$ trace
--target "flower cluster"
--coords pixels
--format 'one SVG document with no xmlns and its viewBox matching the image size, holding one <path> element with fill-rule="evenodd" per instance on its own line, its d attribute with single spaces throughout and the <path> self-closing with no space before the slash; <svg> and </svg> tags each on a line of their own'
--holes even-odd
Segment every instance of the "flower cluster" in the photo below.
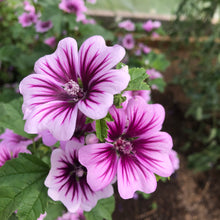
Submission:
<svg viewBox="0 0 220 220">
<path fill-rule="evenodd" d="M 96 205 L 99 199 L 110 197 L 114 193 L 112 185 L 116 182 L 120 196 L 125 199 L 133 198 L 136 191 L 141 191 L 145 193 L 151 193 L 155 191 L 157 184 L 155 174 L 164 177 L 169 177 L 178 167 L 178 160 L 173 150 L 172 138 L 168 133 L 161 131 L 165 115 L 164 108 L 158 104 L 148 104 L 148 90 L 125 91 L 131 79 L 127 65 L 115 70 L 115 66 L 125 57 L 125 49 L 119 45 L 106 46 L 104 39 L 100 36 L 93 36 L 86 40 L 78 50 L 76 40 L 69 37 L 60 41 L 55 52 L 39 59 L 35 64 L 34 73 L 24 78 L 21 82 L 19 88 L 24 100 L 22 108 L 24 115 L 26 132 L 40 135 L 44 144 L 53 148 L 50 159 L 51 168 L 45 182 L 48 189 L 48 194 L 53 200 L 62 202 L 70 213 L 65 214 L 68 216 L 80 210 L 89 211 Z M 114 101 L 115 95 L 126 96 L 126 101 L 122 103 L 121 108 L 116 107 Z M 107 128 L 107 135 L 102 139 L 98 138 L 98 126 L 104 122 L 105 126 L 100 129 Z M 60 144 L 58 148 L 52 147 L 58 140 Z"/>
<path fill-rule="evenodd" d="M 40 14 L 37 14 L 34 6 L 29 3 L 29 2 L 25 0 L 23 4 L 24 4 L 24 8 L 25 12 L 18 17 L 19 22 L 22 26 L 23 27 L 27 27 L 33 25 L 31 24 L 35 24 L 36 33 L 37 32 L 43 33 L 46 32 L 54 26 L 50 20 L 46 21 L 42 21 L 38 18 L 40 18 Z"/>
</svg>

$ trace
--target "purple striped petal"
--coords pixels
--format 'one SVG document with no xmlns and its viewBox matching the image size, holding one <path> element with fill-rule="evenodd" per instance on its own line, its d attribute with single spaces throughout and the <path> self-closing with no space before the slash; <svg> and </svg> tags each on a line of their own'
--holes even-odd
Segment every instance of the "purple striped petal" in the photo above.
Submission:
<svg viewBox="0 0 220 220">
<path fill-rule="evenodd" d="M 89 83 L 89 90 L 97 90 L 105 92 L 112 94 L 116 94 L 119 93 L 127 87 L 130 80 L 130 76 L 128 72 L 128 67 L 126 66 L 119 69 L 114 69 L 103 72 L 103 71 L 98 73 L 93 77 Z"/>
<path fill-rule="evenodd" d="M 128 156 L 124 156 L 119 159 L 118 164 L 117 173 L 118 189 L 120 196 L 124 199 L 128 199 L 133 198 L 134 192 L 137 191 L 141 191 L 147 193 L 151 193 L 155 191 L 157 184 L 156 179 L 153 173 L 147 169 L 140 163 L 136 159 L 135 157 Z"/>
<path fill-rule="evenodd" d="M 138 139 L 133 141 L 133 144 L 135 152 L 136 157 L 141 164 L 149 170 L 159 175 L 159 176 L 168 177 L 172 174 L 173 168 L 172 170 L 172 165 L 169 157 L 169 153 L 172 147 L 172 140 L 168 133 L 162 132 L 158 132 L 150 136 L 146 137 L 142 139 Z"/>
<path fill-rule="evenodd" d="M 20 91 L 24 98 L 24 102 L 22 107 L 24 114 L 24 119 L 27 119 L 25 126 L 25 131 L 29 133 L 38 133 L 44 130 L 49 130 L 52 134 L 57 140 L 69 140 L 73 134 L 75 129 L 76 120 L 77 114 L 77 107 L 76 103 L 72 102 L 71 98 L 63 89 L 59 83 L 55 81 L 52 77 L 46 75 L 38 74 L 31 74 L 22 80 L 20 84 Z M 59 127 L 62 126 L 62 129 Z"/>
<path fill-rule="evenodd" d="M 79 110 L 88 117 L 96 120 L 99 119 L 100 119 L 106 116 L 110 107 L 113 103 L 113 95 L 108 93 L 105 93 L 101 91 L 97 91 L 93 90 L 91 92 L 86 99 L 80 100 L 77 105 L 78 105 Z"/>
<path fill-rule="evenodd" d="M 51 159 L 51 169 L 45 181 L 45 185 L 49 188 L 48 190 L 48 194 L 53 200 L 62 202 L 70 212 L 76 212 L 79 208 L 89 212 L 96 204 L 99 199 L 105 198 L 111 196 L 113 193 L 113 189 L 111 185 L 102 190 L 98 192 L 95 192 L 91 189 L 86 180 L 86 168 L 79 163 L 78 156 L 78 150 L 83 146 L 81 143 L 74 141 L 69 141 L 66 145 L 65 150 L 57 149 L 52 152 Z"/>
<path fill-rule="evenodd" d="M 73 180 L 67 175 L 66 176 L 65 168 L 66 170 L 74 163 L 73 161 L 69 161 L 64 151 L 60 149 L 57 149 L 52 152 L 51 159 L 51 169 L 45 181 L 45 185 L 49 188 L 48 190 L 48 194 L 53 200 L 57 201 L 61 201 L 67 208 L 70 212 L 74 212 L 77 211 L 80 206 L 82 195 L 81 191 L 79 189 L 80 187 L 78 182 Z"/>
<path fill-rule="evenodd" d="M 80 100 L 78 104 L 80 110 L 86 115 L 91 118 L 96 119 L 100 119 L 106 116 L 107 113 L 110 107 L 112 106 L 113 102 L 113 95 L 120 92 L 127 87 L 130 77 L 128 73 L 128 69 L 127 68 L 123 68 L 119 70 L 110 70 L 107 72 L 101 72 L 97 74 L 96 75 L 91 81 L 89 84 L 89 86 L 85 99 Z"/>
<path fill-rule="evenodd" d="M 51 102 L 39 105 L 34 108 L 27 117 L 24 130 L 29 133 L 33 133 L 34 134 L 42 131 L 48 129 L 55 139 L 63 141 L 68 140 L 71 138 L 75 130 L 76 123 L 77 113 L 78 110 L 76 105 L 74 106 L 73 106 L 69 103 L 61 101 L 51 101 Z"/>
<path fill-rule="evenodd" d="M 101 72 L 105 72 L 113 67 L 120 62 L 125 55 L 125 51 L 123 47 L 116 45 L 111 47 L 107 47 L 105 44 L 105 40 L 100 36 L 93 36 L 88 39 L 84 42 L 80 48 L 79 53 L 79 54 L 80 76 L 83 84 L 83 88 L 87 91 L 89 86 L 89 82 L 95 77 L 97 73 Z"/>
<path fill-rule="evenodd" d="M 47 55 L 39 59 L 35 64 L 35 65 L 34 69 L 36 73 L 45 74 L 50 76 L 60 83 L 64 84 L 68 82 L 72 79 L 72 80 L 77 81 L 78 69 L 78 53 L 77 44 L 74 38 L 65 38 L 59 42 L 57 49 L 53 54 L 49 55 Z"/>
<path fill-rule="evenodd" d="M 129 122 L 128 129 L 126 133 L 126 136 L 130 137 L 134 137 L 145 136 L 147 132 L 148 134 L 157 131 L 161 130 L 163 121 L 164 121 L 165 116 L 165 112 L 163 107 L 159 104 L 147 104 L 145 100 L 143 98 L 139 97 L 135 97 L 135 98 L 130 100 L 127 106 L 127 115 Z"/>
<path fill-rule="evenodd" d="M 117 139 L 123 134 L 126 124 L 127 119 L 125 110 L 121 108 L 122 109 L 117 109 L 116 107 L 112 106 L 109 111 L 114 121 L 108 122 L 107 123 L 107 124 L 109 128 L 108 132 L 108 136 L 107 141 L 112 142 L 113 142 Z"/>
<path fill-rule="evenodd" d="M 87 179 L 88 183 L 93 190 L 96 191 L 100 190 L 109 185 L 113 180 L 116 174 L 117 162 L 117 156 L 115 151 L 112 145 L 107 143 L 102 143 L 104 144 L 95 144 L 87 145 L 83 147 L 79 150 L 79 159 L 80 163 L 84 165 L 87 169 Z"/>
</svg>

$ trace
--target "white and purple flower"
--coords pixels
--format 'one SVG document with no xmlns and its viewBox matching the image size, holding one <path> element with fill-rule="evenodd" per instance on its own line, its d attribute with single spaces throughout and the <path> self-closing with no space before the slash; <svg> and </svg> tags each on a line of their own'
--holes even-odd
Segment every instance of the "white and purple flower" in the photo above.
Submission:
<svg viewBox="0 0 220 220">
<path fill-rule="evenodd" d="M 4 133 L 0 135 L 0 141 L 1 139 L 0 146 L 0 167 L 3 166 L 6 161 L 18 157 L 19 153 L 31 153 L 27 148 L 27 146 L 31 144 L 32 142 L 33 141 L 14 133 L 12 130 L 8 129 L 6 129 Z"/>
<path fill-rule="evenodd" d="M 36 32 L 43 33 L 48 31 L 49 30 L 53 27 L 53 23 L 49 20 L 48 21 L 44 21 L 38 20 L 35 27 L 36 28 Z"/>
<path fill-rule="evenodd" d="M 121 22 L 118 24 L 118 27 L 122 28 L 128 31 L 134 31 L 135 29 L 135 24 L 130 20 L 126 20 Z"/>
<path fill-rule="evenodd" d="M 25 12 L 18 17 L 19 23 L 23 26 L 21 27 L 26 27 L 30 26 L 35 23 L 37 22 L 38 16 L 34 13 L 36 12 L 28 12 L 30 13 Z"/>
<path fill-rule="evenodd" d="M 85 15 L 84 14 L 87 10 L 87 9 L 83 0 L 62 0 L 60 4 L 59 3 L 59 8 L 64 11 L 68 13 L 71 13 L 76 14 L 77 18 L 77 21 L 80 21 L 85 19 Z"/>
<path fill-rule="evenodd" d="M 135 41 L 132 34 L 126 34 L 122 40 L 122 44 L 124 48 L 125 47 L 128 51 L 129 50 L 133 49 L 135 45 Z"/>
<path fill-rule="evenodd" d="M 51 169 L 45 181 L 45 185 L 49 188 L 48 190 L 48 194 L 52 199 L 56 201 L 61 201 L 65 205 L 69 212 L 75 212 L 79 209 L 90 211 L 96 204 L 99 199 L 110 197 L 113 193 L 113 189 L 112 185 L 107 185 L 104 189 L 94 192 L 90 187 L 87 182 L 86 177 L 86 168 L 82 165 L 80 163 L 78 159 L 78 151 L 82 144 L 78 142 L 74 141 L 69 141 L 66 145 L 65 150 L 61 149 L 57 149 L 52 152 L 51 159 Z"/>
<path fill-rule="evenodd" d="M 113 95 L 119 93 L 126 88 L 130 79 L 128 68 L 116 69 L 112 69 L 115 65 L 121 61 L 125 54 L 124 48 L 118 45 L 107 47 L 104 40 L 101 36 L 93 36 L 85 41 L 80 48 L 78 53 L 76 40 L 72 38 L 66 38 L 60 41 L 56 50 L 53 54 L 42 57 L 35 64 L 35 74 L 32 74 L 23 79 L 19 87 L 24 100 L 23 106 L 24 118 L 26 120 L 25 131 L 29 133 L 38 133 L 45 130 L 49 130 L 56 140 L 68 140 L 73 136 L 75 129 L 78 110 L 88 117 L 96 120 L 105 117 L 109 109 L 113 103 Z"/>
<path fill-rule="evenodd" d="M 56 41 L 56 37 L 54 36 L 47 38 L 44 40 L 44 43 L 51 47 L 52 48 L 54 48 L 56 46 L 57 42 Z"/>
<path fill-rule="evenodd" d="M 148 105 L 145 100 L 138 96 L 129 101 L 126 110 L 113 107 L 110 109 L 110 113 L 115 121 L 109 122 L 107 123 L 109 128 L 107 142 L 87 145 L 83 147 L 79 150 L 79 160 L 87 169 L 87 181 L 93 191 L 99 190 L 109 185 L 117 174 L 118 189 L 120 196 L 125 199 L 128 199 L 133 197 L 135 191 L 142 191 L 146 193 L 151 193 L 156 190 L 157 182 L 154 173 L 163 177 L 167 177 L 172 174 L 173 168 L 169 156 L 170 149 L 172 148 L 172 139 L 168 133 L 160 131 L 161 130 L 165 115 L 163 107 L 158 104 Z"/>
</svg>

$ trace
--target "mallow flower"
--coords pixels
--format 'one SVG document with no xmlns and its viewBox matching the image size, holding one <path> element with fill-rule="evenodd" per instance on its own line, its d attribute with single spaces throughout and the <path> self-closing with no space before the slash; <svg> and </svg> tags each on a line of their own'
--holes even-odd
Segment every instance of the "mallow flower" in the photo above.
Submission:
<svg viewBox="0 0 220 220">
<path fill-rule="evenodd" d="M 51 159 L 51 168 L 49 173 L 45 181 L 45 185 L 49 188 L 48 190 L 48 194 L 53 200 L 57 201 L 61 201 L 65 206 L 69 212 L 75 212 L 79 209 L 90 211 L 96 204 L 99 199 L 110 197 L 113 193 L 113 189 L 112 185 L 107 185 L 104 189 L 94 192 L 90 187 L 87 182 L 86 177 L 86 168 L 82 165 L 80 163 L 78 159 L 78 151 L 82 144 L 76 141 L 68 141 L 64 149 L 56 149 L 52 152 Z"/>
<path fill-rule="evenodd" d="M 69 37 L 60 41 L 56 50 L 53 54 L 44 56 L 37 61 L 34 68 L 35 73 L 24 78 L 21 82 L 19 88 L 24 100 L 22 108 L 26 122 L 24 130 L 29 133 L 38 133 L 44 130 L 48 130 L 53 135 L 55 139 L 65 141 L 70 139 L 75 132 L 77 115 L 79 111 L 88 117 L 96 120 L 105 117 L 113 103 L 113 96 L 126 88 L 130 79 L 127 66 L 120 69 L 112 69 L 115 65 L 121 61 L 125 54 L 125 49 L 118 45 L 110 47 L 106 46 L 104 39 L 100 36 L 93 36 L 85 41 L 80 48 L 78 53 L 76 40 Z"/>
<path fill-rule="evenodd" d="M 157 182 L 154 174 L 164 177 L 171 176 L 173 169 L 169 156 L 170 149 L 172 148 L 172 139 L 168 133 L 160 131 L 164 120 L 165 113 L 163 107 L 158 104 L 147 104 L 143 98 L 137 96 L 133 99 L 129 100 L 126 110 L 122 108 L 117 110 L 114 106 L 110 109 L 110 113 L 115 121 L 108 122 L 108 136 L 105 143 L 98 143 L 86 145 L 79 149 L 79 162 L 87 168 L 87 181 L 92 190 L 97 191 L 107 186 L 117 177 L 118 190 L 121 197 L 125 199 L 133 198 L 135 191 L 141 191 L 147 193 L 152 193 L 156 188 Z"/>
</svg>

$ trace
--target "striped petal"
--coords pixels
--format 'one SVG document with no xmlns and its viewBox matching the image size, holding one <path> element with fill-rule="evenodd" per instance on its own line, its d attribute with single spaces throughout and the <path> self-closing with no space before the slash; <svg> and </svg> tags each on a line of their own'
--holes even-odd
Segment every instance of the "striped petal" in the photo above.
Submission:
<svg viewBox="0 0 220 220">
<path fill-rule="evenodd" d="M 63 141 L 68 140 L 71 138 L 75 130 L 76 123 L 77 113 L 78 110 L 76 105 L 74 106 L 73 106 L 69 103 L 68 103 L 61 101 L 55 101 L 43 104 L 42 104 L 36 107 L 32 110 L 28 116 L 26 121 L 24 130 L 29 133 L 33 133 L 34 134 L 45 130 L 48 129 L 55 139 Z"/>
<path fill-rule="evenodd" d="M 75 40 L 75 39 L 69 37 L 60 41 L 58 45 L 57 49 L 53 54 L 49 55 L 47 55 L 39 59 L 35 64 L 35 65 L 34 69 L 36 73 L 45 74 L 50 76 L 55 80 L 61 83 L 66 83 L 70 81 L 71 79 L 75 81 L 77 81 L 78 68 L 78 53 L 77 44 Z"/>
<path fill-rule="evenodd" d="M 108 122 L 107 123 L 107 124 L 109 128 L 108 132 L 108 136 L 107 141 L 112 142 L 113 142 L 120 137 L 123 133 L 126 125 L 126 121 L 127 119 L 125 110 L 123 108 L 119 109 L 115 108 L 117 107 L 112 106 L 109 111 L 114 121 Z"/>
<path fill-rule="evenodd" d="M 101 72 L 105 72 L 113 67 L 120 62 L 125 55 L 125 51 L 123 47 L 116 45 L 111 47 L 107 47 L 105 44 L 105 40 L 100 36 L 93 36 L 88 39 L 84 42 L 80 48 L 79 52 L 79 56 L 80 76 L 83 84 L 83 88 L 87 91 L 89 86 L 89 83 L 97 73 Z"/>
<path fill-rule="evenodd" d="M 113 180 L 116 174 L 117 162 L 117 156 L 115 150 L 114 150 L 112 145 L 107 143 L 103 143 L 105 144 L 95 144 L 87 145 L 83 147 L 79 150 L 79 159 L 80 163 L 84 165 L 87 169 L 87 179 L 88 183 L 93 190 L 96 191 L 100 190 L 109 185 Z"/>
<path fill-rule="evenodd" d="M 134 192 L 137 191 L 141 191 L 147 193 L 151 193 L 155 191 L 157 184 L 156 179 L 153 173 L 147 169 L 138 161 L 137 161 L 135 157 L 127 156 L 125 156 L 120 158 L 118 162 L 117 173 L 118 189 L 120 196 L 124 199 L 128 199 L 133 198 Z"/>
<path fill-rule="evenodd" d="M 172 139 L 168 133 L 164 132 L 157 132 L 152 135 L 141 139 L 134 140 L 133 143 L 134 149 L 136 153 L 135 153 L 137 158 L 143 166 L 160 176 L 167 177 L 171 175 L 173 170 L 171 162 L 169 157 L 169 153 L 173 145 L 172 143 Z"/>
<path fill-rule="evenodd" d="M 127 137 L 135 137 L 146 136 L 146 134 L 153 133 L 153 132 L 161 130 L 163 121 L 164 121 L 165 116 L 165 112 L 163 107 L 159 104 L 147 104 L 145 100 L 142 98 L 137 96 L 129 101 L 128 104 L 126 111 L 127 109 L 127 115 L 129 123 L 128 128 L 126 134 Z"/>
</svg>

